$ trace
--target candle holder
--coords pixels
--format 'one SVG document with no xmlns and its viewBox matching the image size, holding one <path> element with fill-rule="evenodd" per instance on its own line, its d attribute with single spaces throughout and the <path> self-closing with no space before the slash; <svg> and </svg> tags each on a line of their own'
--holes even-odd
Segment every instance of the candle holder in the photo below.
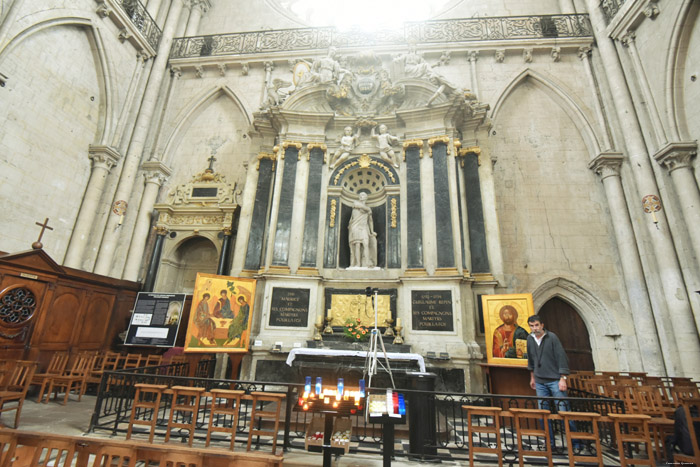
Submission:
<svg viewBox="0 0 700 467">
<path fill-rule="evenodd" d="M 393 330 L 393 326 L 394 320 L 391 318 L 387 318 L 385 321 L 386 324 L 387 322 L 387 326 L 385 331 L 383 335 L 387 337 L 394 337 L 395 335 Z"/>
<path fill-rule="evenodd" d="M 395 336 L 396 336 L 393 342 L 393 344 L 395 344 L 399 345 L 404 343 L 404 342 L 401 336 L 402 326 L 396 326 L 395 329 Z"/>
<path fill-rule="evenodd" d="M 333 334 L 333 330 L 330 324 L 332 322 L 333 318 L 328 316 L 325 318 L 326 324 L 326 326 L 324 330 L 323 331 L 324 334 Z"/>
<path fill-rule="evenodd" d="M 321 334 L 324 328 L 323 322 L 322 321 L 314 324 L 315 330 L 315 332 L 313 338 L 314 341 L 322 341 L 322 334 Z"/>
</svg>

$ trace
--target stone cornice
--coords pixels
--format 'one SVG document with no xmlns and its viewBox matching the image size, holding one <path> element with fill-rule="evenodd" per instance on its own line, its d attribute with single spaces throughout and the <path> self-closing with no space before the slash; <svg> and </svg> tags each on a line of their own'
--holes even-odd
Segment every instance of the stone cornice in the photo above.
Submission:
<svg viewBox="0 0 700 467">
<path fill-rule="evenodd" d="M 679 168 L 687 168 L 691 167 L 690 161 L 692 157 L 697 154 L 697 144 L 696 140 L 691 142 L 673 142 L 669 143 L 658 151 L 653 157 L 658 162 L 669 169 L 669 173 Z"/>
</svg>

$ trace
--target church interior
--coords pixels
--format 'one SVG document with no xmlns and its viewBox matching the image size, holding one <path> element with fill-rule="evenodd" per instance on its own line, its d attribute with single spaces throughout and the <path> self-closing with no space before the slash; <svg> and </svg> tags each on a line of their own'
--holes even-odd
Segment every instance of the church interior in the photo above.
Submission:
<svg viewBox="0 0 700 467">
<path fill-rule="evenodd" d="M 134 369 L 168 361 L 177 385 L 188 377 L 251 382 L 235 400 L 256 420 L 255 407 L 277 404 L 273 454 L 280 420 L 293 411 L 272 394 L 309 383 L 309 375 L 355 388 L 377 364 L 375 387 L 467 395 L 486 394 L 533 396 L 525 351 L 527 316 L 534 314 L 560 339 L 571 369 L 570 390 L 596 393 L 587 376 L 605 374 L 658 378 L 671 394 L 674 381 L 700 382 L 700 182 L 697 143 L 700 133 L 700 3 L 696 0 L 571 0 L 371 2 L 172 0 L 0 0 L 0 342 L 4 388 L 17 362 L 34 362 L 34 390 L 73 403 L 71 380 L 43 376 L 58 354 L 71 355 L 69 366 L 94 353 L 89 371 L 98 401 L 111 401 L 118 376 L 103 376 L 112 355 L 138 355 Z M 141 297 L 174 297 L 182 301 L 167 319 L 178 325 L 170 332 L 135 328 Z M 130 427 L 131 404 L 107 423 L 96 408 L 90 426 Z M 173 401 L 200 395 L 173 386 L 156 395 Z M 433 441 L 411 443 L 411 453 L 440 457 Z M 282 465 L 279 458 L 250 460 L 242 456 L 235 465 Z M 507 311 L 490 308 L 493 298 L 517 300 Z M 476 450 L 469 440 L 453 450 L 470 457 Z M 557 414 L 562 441 L 569 434 L 566 416 Z M 212 412 L 219 396 L 206 384 Z M 255 429 L 245 432 L 249 451 Z M 616 417 L 603 414 L 612 431 Z M 354 442 L 359 427 L 347 426 Z M 168 345 L 142 344 L 164 338 Z M 408 410 L 420 410 L 408 396 Z M 290 446 L 288 425 L 282 445 Z"/>
</svg>

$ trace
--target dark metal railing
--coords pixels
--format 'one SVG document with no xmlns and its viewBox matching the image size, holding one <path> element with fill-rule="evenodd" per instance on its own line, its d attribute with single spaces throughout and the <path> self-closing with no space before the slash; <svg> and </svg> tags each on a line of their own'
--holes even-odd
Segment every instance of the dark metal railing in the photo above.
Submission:
<svg viewBox="0 0 700 467">
<path fill-rule="evenodd" d="M 407 424 L 395 426 L 396 442 L 411 440 L 411 452 L 396 452 L 397 456 L 419 457 L 425 459 L 466 461 L 468 457 L 468 438 L 466 414 L 462 405 L 497 406 L 505 410 L 516 407 L 525 408 L 545 408 L 554 413 L 564 409 L 582 412 L 595 412 L 605 415 L 609 413 L 624 413 L 624 403 L 620 400 L 601 397 L 570 389 L 571 397 L 565 399 L 420 391 L 400 389 L 407 399 Z M 133 385 L 140 383 L 196 386 L 209 391 L 216 388 L 244 390 L 248 394 L 254 391 L 276 392 L 286 394 L 283 421 L 283 439 L 279 442 L 286 449 L 304 449 L 305 436 L 314 414 L 298 410 L 297 401 L 304 388 L 302 384 L 210 379 L 213 360 L 201 361 L 193 376 L 188 376 L 189 368 L 187 363 L 127 370 L 104 372 L 89 430 L 105 430 L 114 434 L 127 432 L 135 390 Z M 360 443 L 358 447 L 351 448 L 352 452 L 382 453 L 382 426 L 365 420 L 362 410 L 351 416 L 353 427 L 352 441 Z M 502 440 L 504 456 L 510 463 L 518 460 L 518 450 L 512 418 L 503 416 Z M 238 442 L 246 442 L 250 423 L 251 400 L 243 400 L 241 404 L 236 432 Z M 195 438 L 205 439 L 210 416 L 211 398 L 208 394 L 201 403 L 197 417 Z M 551 421 L 553 453 L 566 456 L 565 430 L 561 421 Z M 156 437 L 163 439 L 173 398 L 167 395 L 162 398 L 157 417 Z M 600 423 L 601 442 L 611 455 L 616 457 L 612 423 Z M 218 416 L 211 421 L 218 426 L 231 426 L 231 417 Z M 409 434 L 426 426 L 430 427 L 425 438 L 417 440 Z M 211 442 L 228 446 L 228 440 L 214 434 Z M 269 446 L 270 440 L 258 439 L 253 440 L 256 447 Z M 589 454 L 592 446 L 581 445 L 577 452 Z M 415 409 L 421 412 L 411 419 L 411 411 Z M 384 389 L 371 389 L 367 392 L 384 392 Z M 489 442 L 478 437 L 475 442 Z"/>
<path fill-rule="evenodd" d="M 162 34 L 161 30 L 143 5 L 139 0 L 116 0 L 117 3 L 130 19 L 135 28 L 142 34 L 148 43 L 152 46 L 154 50 L 157 50 Z"/>
<path fill-rule="evenodd" d="M 625 1 L 626 0 L 600 0 L 600 6 L 602 9 L 608 24 L 615 16 L 621 8 Z"/>
<path fill-rule="evenodd" d="M 340 31 L 332 27 L 291 29 L 223 34 L 175 38 L 171 50 L 170 59 L 206 56 L 240 55 L 275 52 L 315 50 L 331 47 L 354 47 L 404 45 L 415 43 L 436 43 L 555 38 L 589 37 L 593 34 L 587 14 L 556 15 L 469 18 L 406 23 L 401 30 L 372 33 L 360 31 Z"/>
</svg>

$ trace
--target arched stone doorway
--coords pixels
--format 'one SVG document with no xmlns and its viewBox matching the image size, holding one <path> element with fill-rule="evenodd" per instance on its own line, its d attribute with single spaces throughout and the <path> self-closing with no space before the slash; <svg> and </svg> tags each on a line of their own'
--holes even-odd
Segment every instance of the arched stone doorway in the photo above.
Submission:
<svg viewBox="0 0 700 467">
<path fill-rule="evenodd" d="M 544 304 L 538 313 L 546 328 L 554 332 L 560 339 L 568 357 L 571 370 L 594 371 L 594 365 L 588 330 L 583 320 L 575 309 L 567 302 L 557 297 L 553 297 Z"/>
<path fill-rule="evenodd" d="M 212 240 L 204 236 L 194 236 L 185 240 L 169 255 L 162 260 L 157 282 L 156 290 L 188 293 L 192 293 L 197 273 L 205 273 L 216 274 L 218 262 L 218 251 Z"/>
</svg>

